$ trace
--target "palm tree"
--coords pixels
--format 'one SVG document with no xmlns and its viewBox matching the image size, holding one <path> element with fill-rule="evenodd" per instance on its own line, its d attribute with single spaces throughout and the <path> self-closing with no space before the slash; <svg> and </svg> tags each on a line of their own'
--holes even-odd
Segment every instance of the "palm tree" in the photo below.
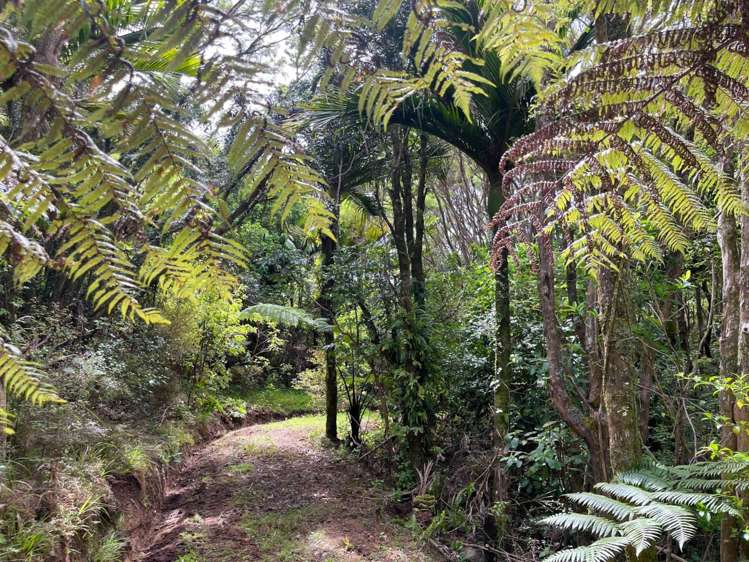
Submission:
<svg viewBox="0 0 749 562">
<path fill-rule="evenodd" d="M 321 129 L 313 128 L 308 131 L 310 144 L 307 151 L 314 156 L 317 169 L 324 178 L 331 218 L 330 231 L 331 235 L 321 233 L 320 250 L 322 255 L 320 293 L 317 303 L 321 314 L 330 326 L 334 326 L 337 312 L 336 297 L 336 279 L 333 269 L 340 231 L 340 220 L 341 202 L 348 200 L 355 204 L 360 210 L 373 217 L 383 215 L 379 203 L 362 188 L 380 177 L 383 169 L 383 160 L 375 154 L 365 149 L 366 133 L 358 129 L 325 127 Z M 339 442 L 337 430 L 338 390 L 338 371 L 334 330 L 324 332 L 324 342 L 326 370 L 326 436 L 334 445 Z"/>
<path fill-rule="evenodd" d="M 492 50 L 484 50 L 474 39 L 488 23 L 481 1 L 471 1 L 459 6 L 443 8 L 441 14 L 442 30 L 454 48 L 468 55 L 464 63 L 464 69 L 482 78 L 480 95 L 472 96 L 470 116 L 456 106 L 449 91 L 443 94 L 421 92 L 406 98 L 392 113 L 390 123 L 416 129 L 437 137 L 455 147 L 472 159 L 484 173 L 484 193 L 487 219 L 492 218 L 503 204 L 502 177 L 499 171 L 499 161 L 513 139 L 532 130 L 532 125 L 529 119 L 529 105 L 533 90 L 529 81 L 507 76 L 502 70 L 499 54 Z M 510 359 L 511 343 L 509 277 L 507 254 L 506 250 L 498 257 L 495 276 L 496 347 L 495 352 L 494 441 L 497 450 L 502 447 L 509 428 L 509 420 L 511 369 Z M 318 124 L 329 122 L 363 122 L 364 118 L 359 110 L 359 89 L 348 92 L 325 95 L 316 100 L 313 109 Z M 496 469 L 492 494 L 497 501 L 505 499 L 507 482 Z M 489 529 L 495 535 L 497 530 Z"/>
</svg>

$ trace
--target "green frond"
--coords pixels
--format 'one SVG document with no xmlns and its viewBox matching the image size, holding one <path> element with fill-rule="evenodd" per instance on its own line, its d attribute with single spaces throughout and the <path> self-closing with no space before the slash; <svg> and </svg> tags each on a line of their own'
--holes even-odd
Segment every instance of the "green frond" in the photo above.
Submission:
<svg viewBox="0 0 749 562">
<path fill-rule="evenodd" d="M 657 521 L 677 542 L 680 548 L 694 536 L 697 530 L 696 523 L 696 517 L 692 512 L 682 507 L 653 501 L 652 503 L 638 507 L 638 513 Z"/>
<path fill-rule="evenodd" d="M 593 511 L 610 515 L 618 520 L 623 521 L 630 519 L 636 515 L 636 509 L 632 506 L 626 503 L 618 501 L 603 495 L 584 492 L 566 494 L 564 497 Z"/>
<path fill-rule="evenodd" d="M 6 435 L 14 435 L 13 425 L 14 421 L 14 416 L 4 408 L 0 408 L 0 432 Z"/>
<path fill-rule="evenodd" d="M 589 532 L 599 537 L 620 539 L 611 543 L 598 541 L 591 546 L 598 544 L 596 548 L 583 547 L 562 551 L 545 560 L 585 560 L 594 559 L 604 561 L 614 560 L 620 553 L 619 547 L 631 547 L 638 555 L 653 547 L 667 536 L 673 539 L 680 548 L 695 536 L 697 529 L 697 509 L 717 514 L 739 515 L 730 499 L 719 494 L 697 493 L 690 490 L 702 487 L 692 484 L 706 475 L 710 480 L 706 490 L 722 482 L 711 479 L 716 473 L 726 477 L 732 471 L 739 471 L 739 463 L 714 462 L 670 467 L 657 465 L 617 475 L 613 482 L 596 484 L 596 488 L 602 494 L 588 493 L 569 494 L 564 497 L 594 513 L 564 513 L 545 518 L 541 523 L 576 532 Z M 684 487 L 685 482 L 691 482 L 690 486 Z"/>
<path fill-rule="evenodd" d="M 619 535 L 620 528 L 618 524 L 611 520 L 603 517 L 588 514 L 570 513 L 561 513 L 539 520 L 539 524 L 576 532 L 585 532 L 590 533 L 597 537 L 608 537 Z"/>
<path fill-rule="evenodd" d="M 675 505 L 691 507 L 703 506 L 712 513 L 729 513 L 737 516 L 738 512 L 727 496 L 723 497 L 713 494 L 687 492 L 668 490 L 666 491 L 660 491 L 653 494 L 653 499 L 659 502 Z"/>
<path fill-rule="evenodd" d="M 272 323 L 294 328 L 299 327 L 304 327 L 323 332 L 329 331 L 333 328 L 326 323 L 325 319 L 315 318 L 307 312 L 297 308 L 274 304 L 262 303 L 248 307 L 242 311 L 243 318 L 251 321 Z"/>
<path fill-rule="evenodd" d="M 589 545 L 563 550 L 544 559 L 544 562 L 608 562 L 615 559 L 624 552 L 630 544 L 629 538 L 624 537 L 607 537 L 598 540 Z"/>
<path fill-rule="evenodd" d="M 34 277 L 49 262 L 49 257 L 45 249 L 37 242 L 21 234 L 8 223 L 0 220 L 0 255 L 9 254 L 8 258 L 13 268 L 14 281 L 20 285 Z"/>
<path fill-rule="evenodd" d="M 664 533 L 660 523 L 656 520 L 645 517 L 641 517 L 636 519 L 622 523 L 619 527 L 621 533 L 629 542 L 635 550 L 635 552 L 638 556 L 659 541 Z"/>
<path fill-rule="evenodd" d="M 673 482 L 669 480 L 667 474 L 661 474 L 657 472 L 643 469 L 645 470 L 629 471 L 617 474 L 615 481 L 621 483 L 642 488 L 650 492 L 657 492 L 666 491 L 673 487 Z"/>
<path fill-rule="evenodd" d="M 44 374 L 35 363 L 23 359 L 19 350 L 10 344 L 0 340 L 0 380 L 8 393 L 25 399 L 35 404 L 40 405 L 51 403 L 62 403 L 63 401 L 52 387 L 43 381 Z"/>
<path fill-rule="evenodd" d="M 168 322 L 156 309 L 142 307 L 137 297 L 140 288 L 137 283 L 134 269 L 123 249 L 118 246 L 109 229 L 99 221 L 85 218 L 70 218 L 60 225 L 60 229 L 65 233 L 65 242 L 58 248 L 58 255 L 64 259 L 64 269 L 73 280 L 79 280 L 86 274 L 90 279 L 86 293 L 96 308 L 105 308 L 108 313 L 118 311 L 123 317 L 134 319 L 136 316 L 145 322 L 155 324 Z"/>
<path fill-rule="evenodd" d="M 652 500 L 652 495 L 638 487 L 625 484 L 603 482 L 595 485 L 595 489 L 622 500 L 625 500 L 635 505 L 644 505 L 649 504 Z"/>
</svg>

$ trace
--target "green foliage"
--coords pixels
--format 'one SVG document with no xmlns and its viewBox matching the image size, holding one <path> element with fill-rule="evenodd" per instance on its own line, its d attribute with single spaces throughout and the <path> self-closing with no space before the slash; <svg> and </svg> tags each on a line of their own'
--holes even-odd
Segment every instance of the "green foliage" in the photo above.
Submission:
<svg viewBox="0 0 749 562">
<path fill-rule="evenodd" d="M 696 535 L 700 520 L 712 515 L 742 517 L 741 512 L 731 497 L 720 492 L 730 490 L 733 486 L 745 486 L 747 466 L 721 462 L 705 462 L 692 465 L 670 467 L 657 466 L 639 471 L 620 474 L 612 483 L 600 483 L 595 486 L 597 493 L 580 492 L 565 495 L 568 500 L 586 509 L 587 513 L 560 513 L 540 520 L 541 524 L 563 529 L 575 533 L 585 532 L 598 539 L 589 545 L 563 550 L 545 559 L 550 562 L 611 561 L 632 548 L 637 556 L 658 544 L 662 539 L 673 540 L 681 548 Z M 725 483 L 714 478 L 720 474 L 727 478 Z M 701 490 L 707 489 L 713 492 L 694 492 L 695 488 Z"/>
<path fill-rule="evenodd" d="M 664 250 L 685 252 L 689 233 L 715 230 L 715 211 L 741 215 L 742 206 L 734 180 L 726 173 L 733 165 L 733 156 L 725 147 L 745 136 L 745 118 L 738 110 L 747 94 L 745 53 L 731 49 L 723 38 L 741 17 L 739 3 L 730 3 L 698 23 L 667 18 L 642 34 L 600 44 L 578 53 L 569 67 L 575 69 L 549 88 L 540 111 L 550 116 L 536 131 L 519 140 L 502 158 L 505 188 L 514 191 L 493 223 L 500 229 L 497 248 L 509 246 L 512 235 L 525 240 L 524 225 L 532 222 L 531 236 L 558 230 L 572 234 L 563 255 L 576 263 L 585 263 L 590 270 L 602 267 L 616 268 L 619 260 L 660 260 Z M 539 216 L 533 215 L 536 203 L 543 207 Z"/>
<path fill-rule="evenodd" d="M 249 2 L 227 14 L 215 5 L 189 1 L 176 7 L 160 2 L 146 4 L 79 2 L 41 2 L 8 4 L 0 17 L 0 77 L 3 81 L 0 141 L 0 178 L 6 187 L 1 197 L 5 214 L 0 222 L 0 251 L 11 264 L 14 281 L 20 286 L 47 269 L 62 271 L 70 280 L 83 284 L 94 308 L 151 324 L 167 323 L 161 311 L 143 304 L 154 284 L 183 296 L 211 285 L 235 283 L 226 266 L 247 264 L 243 248 L 218 234 L 213 226 L 223 215 L 214 211 L 216 196 L 207 171 L 214 150 L 197 128 L 195 109 L 200 108 L 198 117 L 207 128 L 235 127 L 227 161 L 232 181 L 258 186 L 274 199 L 273 212 L 286 219 L 291 210 L 306 206 L 306 229 L 325 233 L 329 216 L 319 195 L 322 178 L 316 175 L 295 143 L 293 130 L 244 107 L 255 99 L 258 78 L 267 68 L 272 49 L 265 38 L 245 44 L 243 40 L 224 45 L 222 37 L 246 38 L 247 25 L 277 30 L 276 9 L 291 14 L 310 15 L 304 3 L 292 0 L 275 3 Z M 6 369 L 0 374 L 10 391 L 39 403 L 57 401 L 56 395 L 42 383 L 35 368 L 4 343 L 0 358 Z M 328 6 L 321 5 L 309 30 L 323 32 Z M 334 37 L 329 37 L 310 49 L 332 44 Z"/>
<path fill-rule="evenodd" d="M 328 331 L 332 329 L 323 318 L 315 318 L 307 312 L 303 310 L 287 306 L 265 303 L 261 303 L 248 307 L 242 311 L 242 317 L 248 320 L 257 322 L 259 321 L 274 324 L 278 324 L 289 327 L 306 327 L 320 332 Z"/>
<path fill-rule="evenodd" d="M 226 367 L 227 359 L 245 354 L 246 337 L 251 328 L 242 322 L 242 289 L 238 288 L 233 291 L 225 291 L 219 286 L 191 294 L 189 299 L 173 297 L 167 293 L 164 297 L 163 308 L 174 321 L 165 329 L 168 339 L 167 350 L 173 362 L 183 373 L 183 382 L 188 385 L 188 401 L 198 398 L 203 404 L 208 409 L 217 406 L 213 398 L 229 386 L 231 376 Z"/>
<path fill-rule="evenodd" d="M 263 389 L 251 391 L 246 394 L 246 401 L 252 407 L 263 411 L 267 411 L 285 416 L 291 416 L 295 415 L 306 414 L 320 410 L 320 404 L 316 402 L 315 398 L 303 390 L 289 389 L 265 388 Z"/>
</svg>

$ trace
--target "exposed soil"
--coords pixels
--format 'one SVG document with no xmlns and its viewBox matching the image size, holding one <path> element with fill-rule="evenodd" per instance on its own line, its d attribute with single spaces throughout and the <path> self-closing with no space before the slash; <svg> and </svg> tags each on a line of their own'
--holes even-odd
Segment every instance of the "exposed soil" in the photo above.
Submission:
<svg viewBox="0 0 749 562">
<path fill-rule="evenodd" d="M 385 561 L 424 562 L 442 560 L 438 556 L 416 545 L 409 532 L 391 518 L 386 509 L 386 491 L 357 463 L 321 445 L 322 417 L 308 416 L 285 421 L 256 425 L 227 433 L 190 456 L 167 483 L 165 501 L 153 519 L 148 532 L 137 541 L 143 547 L 130 558 L 134 562 L 224 562 L 257 561 L 311 562 Z"/>
</svg>

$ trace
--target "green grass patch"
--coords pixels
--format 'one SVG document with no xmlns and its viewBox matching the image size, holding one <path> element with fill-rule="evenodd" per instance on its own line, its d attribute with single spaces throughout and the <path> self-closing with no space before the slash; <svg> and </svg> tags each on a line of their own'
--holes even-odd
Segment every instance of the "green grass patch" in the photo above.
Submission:
<svg viewBox="0 0 749 562">
<path fill-rule="evenodd" d="M 303 562 L 309 559 L 306 556 L 307 529 L 323 518 L 325 514 L 325 506 L 315 505 L 309 505 L 281 511 L 248 516 L 242 521 L 242 526 L 256 544 L 260 552 L 260 562 Z"/>
<path fill-rule="evenodd" d="M 238 463 L 228 467 L 228 471 L 233 474 L 241 474 L 239 475 L 251 473 L 254 469 L 254 465 L 250 463 Z"/>
<path fill-rule="evenodd" d="M 256 433 L 250 437 L 249 441 L 243 448 L 245 454 L 250 456 L 259 457 L 264 457 L 276 455 L 279 451 L 278 447 L 270 436 L 264 433 Z"/>
<path fill-rule="evenodd" d="M 304 391 L 295 389 L 285 389 L 267 388 L 250 391 L 246 396 L 246 400 L 251 407 L 270 411 L 281 415 L 290 416 L 320 411 L 320 406 L 313 396 Z"/>
</svg>

